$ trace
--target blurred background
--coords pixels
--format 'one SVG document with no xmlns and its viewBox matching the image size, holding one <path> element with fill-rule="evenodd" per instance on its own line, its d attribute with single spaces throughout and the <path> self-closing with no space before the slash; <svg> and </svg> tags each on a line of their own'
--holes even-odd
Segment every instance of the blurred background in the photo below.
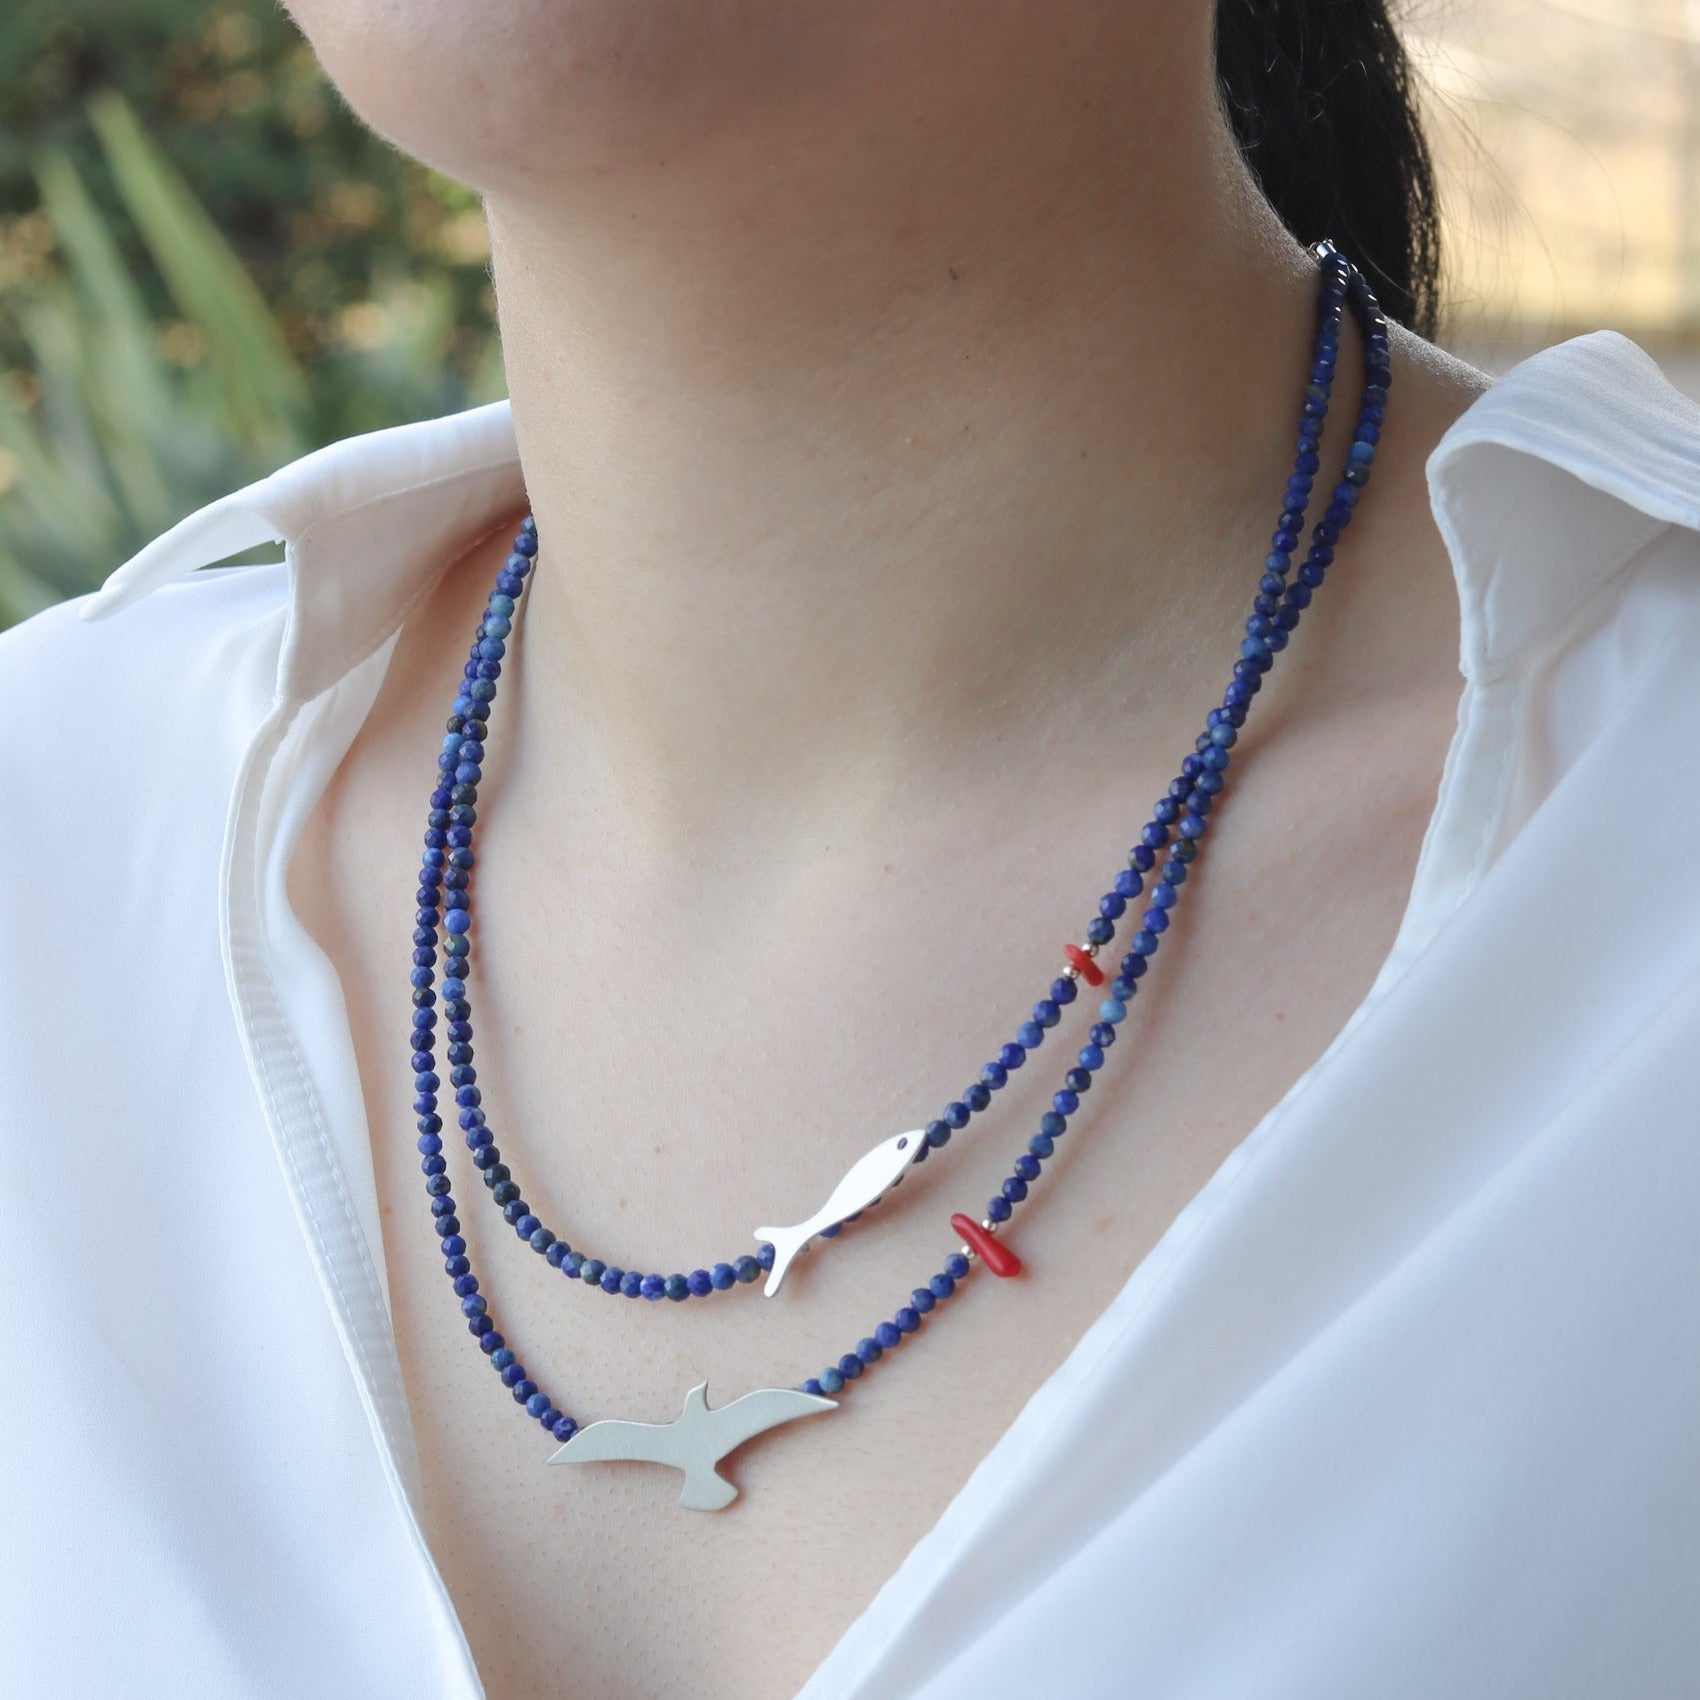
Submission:
<svg viewBox="0 0 1700 1700">
<path fill-rule="evenodd" d="M 180 515 L 325 440 L 494 398 L 502 393 L 483 221 L 475 196 L 401 159 L 346 112 L 272 0 L 11 0 L 0 16 L 0 626 L 89 587 Z M 1406 0 L 1407 36 L 1425 83 L 1445 206 L 1449 345 L 1494 371 L 1577 331 L 1613 326 L 1644 344 L 1686 392 L 1700 398 L 1700 0 Z"/>
</svg>

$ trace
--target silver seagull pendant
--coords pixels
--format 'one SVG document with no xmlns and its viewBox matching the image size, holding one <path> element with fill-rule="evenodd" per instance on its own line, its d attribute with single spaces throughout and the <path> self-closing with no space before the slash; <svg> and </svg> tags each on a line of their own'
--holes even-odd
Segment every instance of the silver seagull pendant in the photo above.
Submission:
<svg viewBox="0 0 1700 1700">
<path fill-rule="evenodd" d="M 593 1422 L 573 1435 L 547 1460 L 551 1465 L 612 1461 L 649 1461 L 681 1470 L 685 1477 L 678 1502 L 687 1509 L 710 1511 L 725 1508 L 738 1497 L 738 1490 L 716 1467 L 733 1450 L 767 1430 L 837 1406 L 833 1400 L 791 1389 L 766 1388 L 751 1392 L 714 1411 L 706 1403 L 706 1382 L 699 1382 L 687 1393 L 680 1417 L 666 1425 L 613 1419 Z"/>
<path fill-rule="evenodd" d="M 924 1128 L 894 1136 L 865 1154 L 842 1178 L 824 1205 L 806 1221 L 790 1227 L 762 1227 L 755 1230 L 755 1239 L 774 1244 L 774 1263 L 764 1288 L 765 1297 L 776 1293 L 791 1262 L 816 1235 L 850 1218 L 877 1202 L 902 1176 L 927 1146 Z"/>
</svg>

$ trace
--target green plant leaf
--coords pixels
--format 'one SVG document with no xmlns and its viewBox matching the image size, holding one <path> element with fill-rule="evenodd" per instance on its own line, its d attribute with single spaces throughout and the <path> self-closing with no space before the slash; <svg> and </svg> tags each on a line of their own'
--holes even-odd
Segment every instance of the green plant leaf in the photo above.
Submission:
<svg viewBox="0 0 1700 1700">
<path fill-rule="evenodd" d="M 294 441 L 307 407 L 306 383 L 265 303 L 234 254 L 176 171 L 146 136 L 123 98 L 108 90 L 89 101 L 89 115 L 125 205 L 180 311 L 206 338 L 209 361 L 224 385 L 232 425 L 252 444 L 280 444 Z"/>
</svg>

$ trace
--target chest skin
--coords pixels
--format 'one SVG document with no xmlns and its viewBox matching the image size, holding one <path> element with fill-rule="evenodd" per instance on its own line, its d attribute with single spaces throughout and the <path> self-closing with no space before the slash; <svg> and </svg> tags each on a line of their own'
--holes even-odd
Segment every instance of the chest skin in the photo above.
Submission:
<svg viewBox="0 0 1700 1700">
<path fill-rule="evenodd" d="M 1457 707 L 1456 607 L 1439 538 L 1417 523 L 1382 564 L 1320 603 L 1302 642 L 1339 645 L 1398 579 L 1417 660 L 1399 687 L 1322 712 L 1256 714 L 1163 948 L 1082 1111 L 1007 1236 L 1025 1270 L 1002 1282 L 982 1271 L 826 1414 L 755 1439 L 727 1465 L 742 1496 L 714 1514 L 680 1510 L 678 1474 L 643 1463 L 548 1469 L 553 1442 L 518 1410 L 468 1336 L 437 1254 L 418 1166 L 403 1030 L 426 751 L 438 742 L 451 667 L 499 561 L 499 537 L 456 564 L 404 629 L 375 707 L 308 824 L 289 871 L 292 902 L 341 974 L 368 1113 L 393 1318 L 420 1450 L 426 1535 L 492 1700 L 542 1692 L 614 1700 L 784 1700 L 801 1686 L 1222 1161 L 1337 1034 L 1375 978 L 1401 917 Z M 576 1246 L 624 1268 L 681 1272 L 753 1250 L 757 1223 L 802 1221 L 870 1146 L 939 1113 L 1023 1020 L 1106 889 L 1211 699 L 1203 693 L 1162 728 L 1000 769 L 870 828 L 789 845 L 781 872 L 765 866 L 759 822 L 741 864 L 633 852 L 609 810 L 581 797 L 569 749 L 503 746 L 500 701 L 480 800 L 473 1005 L 483 1103 L 505 1157 L 539 1216 Z M 755 1387 L 793 1385 L 853 1348 L 956 1248 L 950 1213 L 981 1215 L 1085 1038 L 1096 997 L 1083 998 L 972 1128 L 836 1241 L 803 1254 L 774 1299 L 754 1287 L 675 1304 L 613 1298 L 566 1281 L 514 1238 L 451 1140 L 455 1194 L 484 1295 L 539 1382 L 576 1416 L 667 1421 L 699 1380 L 719 1405 Z M 1409 490 L 1362 539 L 1366 556 L 1421 497 Z"/>
</svg>

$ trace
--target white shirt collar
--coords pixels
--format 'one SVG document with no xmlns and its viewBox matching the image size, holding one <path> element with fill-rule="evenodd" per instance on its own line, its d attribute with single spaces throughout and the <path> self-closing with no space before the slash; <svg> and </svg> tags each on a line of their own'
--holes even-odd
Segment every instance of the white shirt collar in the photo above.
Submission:
<svg viewBox="0 0 1700 1700">
<path fill-rule="evenodd" d="M 1673 388 L 1647 353 L 1617 332 L 1597 331 L 1548 348 L 1505 373 L 1454 422 L 1429 457 L 1427 473 L 1434 510 L 1458 575 L 1463 621 L 1462 666 L 1469 676 L 1495 671 L 1531 641 L 1556 627 L 1667 523 L 1700 529 L 1700 408 Z M 279 695 L 305 700 L 327 688 L 388 635 L 460 549 L 526 504 L 510 408 L 503 403 L 356 437 L 323 448 L 187 517 L 113 572 L 81 608 L 83 619 L 101 618 L 170 581 L 268 541 L 282 541 L 290 567 L 290 619 L 279 667 Z M 1577 482 L 1613 500 L 1577 501 Z"/>
<path fill-rule="evenodd" d="M 1430 455 L 1427 471 L 1435 517 L 1453 557 L 1463 613 L 1462 667 L 1471 678 L 1496 671 L 1529 645 L 1554 631 L 1667 524 L 1700 529 L 1700 406 L 1676 390 L 1645 351 L 1618 332 L 1596 331 L 1548 348 L 1512 368 L 1455 421 Z M 1588 488 L 1611 499 L 1588 499 Z"/>
<path fill-rule="evenodd" d="M 507 401 L 444 417 L 366 434 L 330 444 L 192 513 L 114 571 L 80 609 L 83 619 L 99 619 L 197 570 L 268 542 L 282 542 L 289 567 L 289 616 L 278 672 L 278 696 L 304 702 L 331 686 L 396 628 L 419 597 L 464 548 L 508 514 L 519 517 L 527 500 Z"/>
</svg>

